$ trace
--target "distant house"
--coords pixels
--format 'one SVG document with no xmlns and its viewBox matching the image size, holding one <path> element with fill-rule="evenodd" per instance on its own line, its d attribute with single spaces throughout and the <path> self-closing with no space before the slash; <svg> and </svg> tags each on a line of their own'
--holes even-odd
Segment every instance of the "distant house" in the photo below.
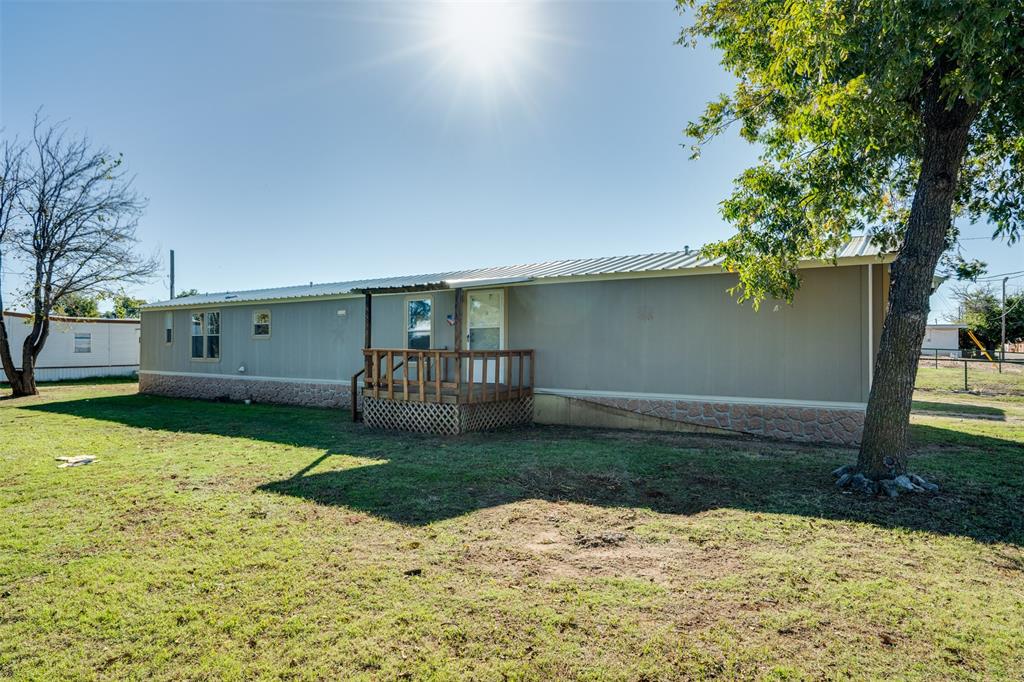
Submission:
<svg viewBox="0 0 1024 682">
<path fill-rule="evenodd" d="M 50 316 L 50 333 L 37 360 L 36 381 L 54 381 L 94 377 L 131 375 L 138 371 L 139 363 L 139 340 L 141 324 L 139 319 L 115 319 Z M 11 350 L 16 367 L 21 368 L 21 349 L 26 337 L 31 331 L 31 315 L 25 313 L 4 311 Z"/>
<path fill-rule="evenodd" d="M 562 261 L 434 274 L 202 295 L 149 304 L 143 307 L 140 391 L 147 393 L 352 408 L 354 398 L 368 426 L 453 433 L 527 421 L 652 429 L 731 431 L 808 441 L 855 442 L 859 439 L 885 307 L 892 254 L 880 254 L 866 239 L 857 237 L 831 259 L 801 263 L 803 283 L 792 304 L 766 302 L 758 312 L 738 303 L 727 291 L 737 277 L 691 251 Z"/>
<path fill-rule="evenodd" d="M 962 324 L 928 324 L 922 346 L 922 354 L 931 356 L 937 354 L 941 357 L 961 357 L 959 331 L 967 326 Z"/>
</svg>

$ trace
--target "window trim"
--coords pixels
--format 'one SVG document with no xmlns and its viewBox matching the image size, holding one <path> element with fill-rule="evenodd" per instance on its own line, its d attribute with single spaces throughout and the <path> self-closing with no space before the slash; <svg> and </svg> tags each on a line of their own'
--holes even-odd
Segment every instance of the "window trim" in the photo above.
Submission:
<svg viewBox="0 0 1024 682">
<path fill-rule="evenodd" d="M 92 332 L 73 332 L 72 338 L 73 346 L 72 350 L 74 354 L 92 354 Z M 79 350 L 78 346 L 79 336 L 88 338 L 88 350 Z"/>
<path fill-rule="evenodd" d="M 421 300 L 430 300 L 430 342 L 428 347 L 433 348 L 433 343 L 435 339 L 434 334 L 436 327 L 435 323 L 436 313 L 434 298 L 432 294 L 427 293 L 425 294 L 416 294 L 408 295 L 403 298 L 403 306 L 404 310 L 403 321 L 403 348 L 410 349 L 409 342 L 409 325 L 410 319 L 409 302 Z"/>
<path fill-rule="evenodd" d="M 257 340 L 270 339 L 272 335 L 272 329 L 273 325 L 272 320 L 272 311 L 269 309 L 258 309 L 252 311 L 252 321 L 250 330 L 251 334 L 251 338 Z M 268 316 L 268 320 L 266 324 L 268 330 L 266 334 L 257 334 L 255 329 L 257 324 L 255 316 L 264 313 Z"/>
<path fill-rule="evenodd" d="M 219 342 L 221 337 L 220 326 L 222 322 L 219 308 L 210 310 L 194 311 L 190 312 L 190 341 L 189 350 L 191 362 L 198 362 L 219 363 L 221 359 L 222 354 Z M 199 335 L 203 340 L 203 357 L 195 357 L 193 354 L 193 341 L 197 335 L 192 332 L 193 317 L 197 315 L 201 315 L 201 334 Z M 218 334 L 208 334 L 208 314 L 216 314 L 218 317 Z M 218 357 L 209 357 L 209 338 L 212 336 L 218 336 Z"/>
<path fill-rule="evenodd" d="M 164 316 L 164 345 L 169 346 L 173 344 L 174 336 L 174 326 L 173 319 L 174 315 L 173 311 L 165 311 Z"/>
</svg>

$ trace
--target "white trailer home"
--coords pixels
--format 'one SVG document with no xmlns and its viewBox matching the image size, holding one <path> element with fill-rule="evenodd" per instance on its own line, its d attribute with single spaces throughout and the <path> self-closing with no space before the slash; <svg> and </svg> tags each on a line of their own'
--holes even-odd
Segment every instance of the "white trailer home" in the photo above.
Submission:
<svg viewBox="0 0 1024 682">
<path fill-rule="evenodd" d="M 42 352 L 37 360 L 36 381 L 51 381 L 110 376 L 128 376 L 138 372 L 140 345 L 140 321 L 136 319 L 115 319 L 50 316 L 50 332 Z M 16 367 L 20 368 L 22 344 L 32 328 L 30 314 L 4 311 L 4 316 Z"/>
<path fill-rule="evenodd" d="M 959 331 L 967 326 L 962 324 L 936 324 L 927 324 L 926 332 L 922 345 L 922 354 L 929 356 L 936 355 L 940 357 L 960 357 Z"/>
</svg>

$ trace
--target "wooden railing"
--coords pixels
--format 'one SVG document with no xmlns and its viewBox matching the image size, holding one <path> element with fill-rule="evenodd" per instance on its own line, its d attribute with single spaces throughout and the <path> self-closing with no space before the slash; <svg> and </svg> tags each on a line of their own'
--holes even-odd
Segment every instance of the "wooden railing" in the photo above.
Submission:
<svg viewBox="0 0 1024 682">
<path fill-rule="evenodd" d="M 353 422 L 357 422 L 361 416 L 358 407 L 358 385 L 359 379 L 365 372 L 365 368 L 360 370 L 352 376 L 350 383 L 350 404 L 351 418 Z"/>
<path fill-rule="evenodd" d="M 463 351 L 365 348 L 364 353 L 365 367 L 361 372 L 364 397 L 383 398 L 406 401 L 467 403 L 512 400 L 532 393 L 535 374 L 534 350 Z M 353 387 L 359 379 L 358 374 L 353 379 Z"/>
</svg>

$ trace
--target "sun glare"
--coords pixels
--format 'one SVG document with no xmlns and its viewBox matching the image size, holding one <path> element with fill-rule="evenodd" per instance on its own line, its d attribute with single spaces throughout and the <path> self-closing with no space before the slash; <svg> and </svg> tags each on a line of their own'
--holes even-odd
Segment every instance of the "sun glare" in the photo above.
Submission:
<svg viewBox="0 0 1024 682">
<path fill-rule="evenodd" d="M 437 5 L 436 38 L 446 60 L 466 74 L 490 81 L 500 74 L 509 77 L 527 60 L 531 39 L 531 3 L 478 0 L 444 2 Z"/>
<path fill-rule="evenodd" d="M 430 101 L 447 109 L 445 124 L 452 118 L 468 116 L 500 126 L 502 117 L 523 116 L 535 120 L 538 114 L 536 96 L 542 85 L 539 80 L 553 82 L 557 80 L 553 65 L 557 60 L 556 50 L 574 45 L 573 41 L 553 30 L 552 7 L 540 0 L 433 0 L 419 3 L 381 3 L 363 20 L 387 26 L 398 26 L 411 28 L 394 50 L 381 52 L 372 59 L 348 70 L 370 69 L 398 62 L 414 65 L 418 75 L 411 83 L 409 95 L 410 110 L 415 110 L 419 104 Z"/>
</svg>

